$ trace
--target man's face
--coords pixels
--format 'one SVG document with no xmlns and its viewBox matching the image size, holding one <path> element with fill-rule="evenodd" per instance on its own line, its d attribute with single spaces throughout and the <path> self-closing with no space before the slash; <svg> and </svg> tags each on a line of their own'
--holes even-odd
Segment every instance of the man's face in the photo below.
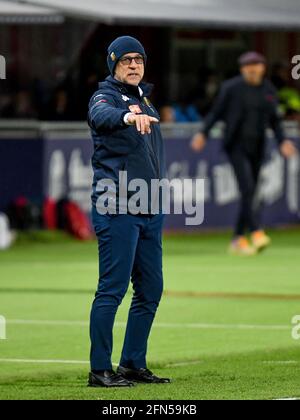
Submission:
<svg viewBox="0 0 300 420">
<path fill-rule="evenodd" d="M 240 70 L 245 80 L 248 84 L 255 85 L 260 85 L 262 82 L 266 73 L 266 65 L 262 63 L 253 63 L 255 64 L 250 64 L 242 66 Z"/>
<path fill-rule="evenodd" d="M 124 83 L 135 86 L 138 86 L 144 76 L 144 59 L 140 54 L 136 53 L 127 53 L 120 59 L 116 66 L 115 73 L 115 78 L 121 82 Z"/>
</svg>

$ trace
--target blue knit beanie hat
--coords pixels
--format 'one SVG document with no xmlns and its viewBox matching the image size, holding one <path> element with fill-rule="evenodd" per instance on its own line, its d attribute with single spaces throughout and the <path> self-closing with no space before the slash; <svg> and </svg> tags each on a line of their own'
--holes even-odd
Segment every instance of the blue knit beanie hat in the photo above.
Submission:
<svg viewBox="0 0 300 420">
<path fill-rule="evenodd" d="M 141 54 L 144 58 L 144 62 L 146 63 L 147 57 L 143 45 L 136 39 L 130 36 L 123 36 L 116 39 L 109 45 L 108 50 L 107 63 L 111 74 L 113 77 L 116 65 L 122 56 L 128 53 L 132 52 Z"/>
</svg>

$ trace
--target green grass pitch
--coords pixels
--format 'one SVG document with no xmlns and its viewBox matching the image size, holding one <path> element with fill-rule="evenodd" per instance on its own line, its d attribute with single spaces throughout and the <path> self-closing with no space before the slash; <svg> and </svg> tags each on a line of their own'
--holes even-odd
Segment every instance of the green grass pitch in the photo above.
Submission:
<svg viewBox="0 0 300 420">
<path fill-rule="evenodd" d="M 255 258 L 241 258 L 226 255 L 226 249 L 230 236 L 226 234 L 209 234 L 166 237 L 164 241 L 164 266 L 166 294 L 161 303 L 150 339 L 148 359 L 149 365 L 157 374 L 171 377 L 173 381 L 171 385 L 141 385 L 125 390 L 90 389 L 86 388 L 89 350 L 88 323 L 90 307 L 97 281 L 97 250 L 95 242 L 80 243 L 57 234 L 33 234 L 32 238 L 21 238 L 13 248 L 0 254 L 0 314 L 7 318 L 7 340 L 0 340 L 0 399 L 248 399 L 300 398 L 300 342 L 292 338 L 292 317 L 300 314 L 300 231 L 296 230 L 271 232 L 273 247 Z M 115 331 L 113 361 L 118 364 L 131 292 L 129 291 L 118 313 Z"/>
</svg>

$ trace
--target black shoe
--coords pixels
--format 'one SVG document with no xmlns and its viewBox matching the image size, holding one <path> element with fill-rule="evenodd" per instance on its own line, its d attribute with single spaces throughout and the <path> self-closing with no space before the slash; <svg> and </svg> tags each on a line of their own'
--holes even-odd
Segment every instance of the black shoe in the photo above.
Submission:
<svg viewBox="0 0 300 420">
<path fill-rule="evenodd" d="M 134 384 L 120 375 L 111 370 L 106 370 L 98 373 L 90 372 L 89 375 L 89 379 L 88 386 L 91 387 L 130 387 L 134 386 Z"/>
<path fill-rule="evenodd" d="M 156 376 L 148 369 L 140 368 L 142 369 L 131 369 L 120 366 L 119 366 L 117 370 L 117 373 L 127 380 L 142 383 L 169 383 L 172 381 L 168 378 L 160 378 Z"/>
</svg>

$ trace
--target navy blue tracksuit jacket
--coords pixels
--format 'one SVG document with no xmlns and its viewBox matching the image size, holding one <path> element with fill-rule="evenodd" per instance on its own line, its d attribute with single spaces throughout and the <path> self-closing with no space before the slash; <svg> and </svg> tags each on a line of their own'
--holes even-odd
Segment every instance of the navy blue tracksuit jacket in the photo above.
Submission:
<svg viewBox="0 0 300 420">
<path fill-rule="evenodd" d="M 150 188 L 151 179 L 161 179 L 165 177 L 165 164 L 164 147 L 159 124 L 151 124 L 152 134 L 141 135 L 134 126 L 129 126 L 124 123 L 124 116 L 134 107 L 138 107 L 142 113 L 159 119 L 159 114 L 147 97 L 152 93 L 153 85 L 141 83 L 140 87 L 143 92 L 141 97 L 138 87 L 123 84 L 110 76 L 103 82 L 99 84 L 99 90 L 95 92 L 90 101 L 88 119 L 94 145 L 94 152 L 92 160 L 94 175 L 92 202 L 95 206 L 99 194 L 96 190 L 98 181 L 105 178 L 112 179 L 118 186 L 119 176 L 119 171 L 127 171 L 129 183 L 132 179 L 144 179 Z M 149 208 L 152 203 L 149 199 Z"/>
<path fill-rule="evenodd" d="M 119 82 L 109 76 L 104 82 L 99 84 L 99 90 L 92 96 L 89 106 L 88 120 L 94 145 L 94 153 L 92 159 L 94 174 L 92 202 L 92 213 L 94 228 L 98 238 L 99 260 L 99 284 L 92 307 L 90 327 L 91 349 L 91 368 L 94 372 L 113 368 L 111 358 L 113 342 L 113 328 L 116 312 L 128 288 L 131 279 L 134 290 L 120 363 L 123 367 L 134 368 L 146 368 L 146 359 L 147 343 L 153 321 L 163 290 L 162 259 L 162 234 L 163 216 L 159 214 L 155 215 L 111 214 L 99 215 L 96 206 L 97 200 L 102 193 L 97 190 L 97 184 L 103 179 L 111 179 L 117 184 L 119 180 L 119 171 L 127 171 L 129 181 L 135 178 L 144 179 L 150 187 L 151 179 L 165 178 L 165 166 L 164 147 L 159 124 L 153 124 L 151 134 L 141 135 L 134 126 L 127 126 L 124 122 L 125 114 L 132 111 L 159 118 L 158 113 L 148 99 L 152 89 L 151 85 L 141 83 L 142 96 L 139 89 Z"/>
</svg>

